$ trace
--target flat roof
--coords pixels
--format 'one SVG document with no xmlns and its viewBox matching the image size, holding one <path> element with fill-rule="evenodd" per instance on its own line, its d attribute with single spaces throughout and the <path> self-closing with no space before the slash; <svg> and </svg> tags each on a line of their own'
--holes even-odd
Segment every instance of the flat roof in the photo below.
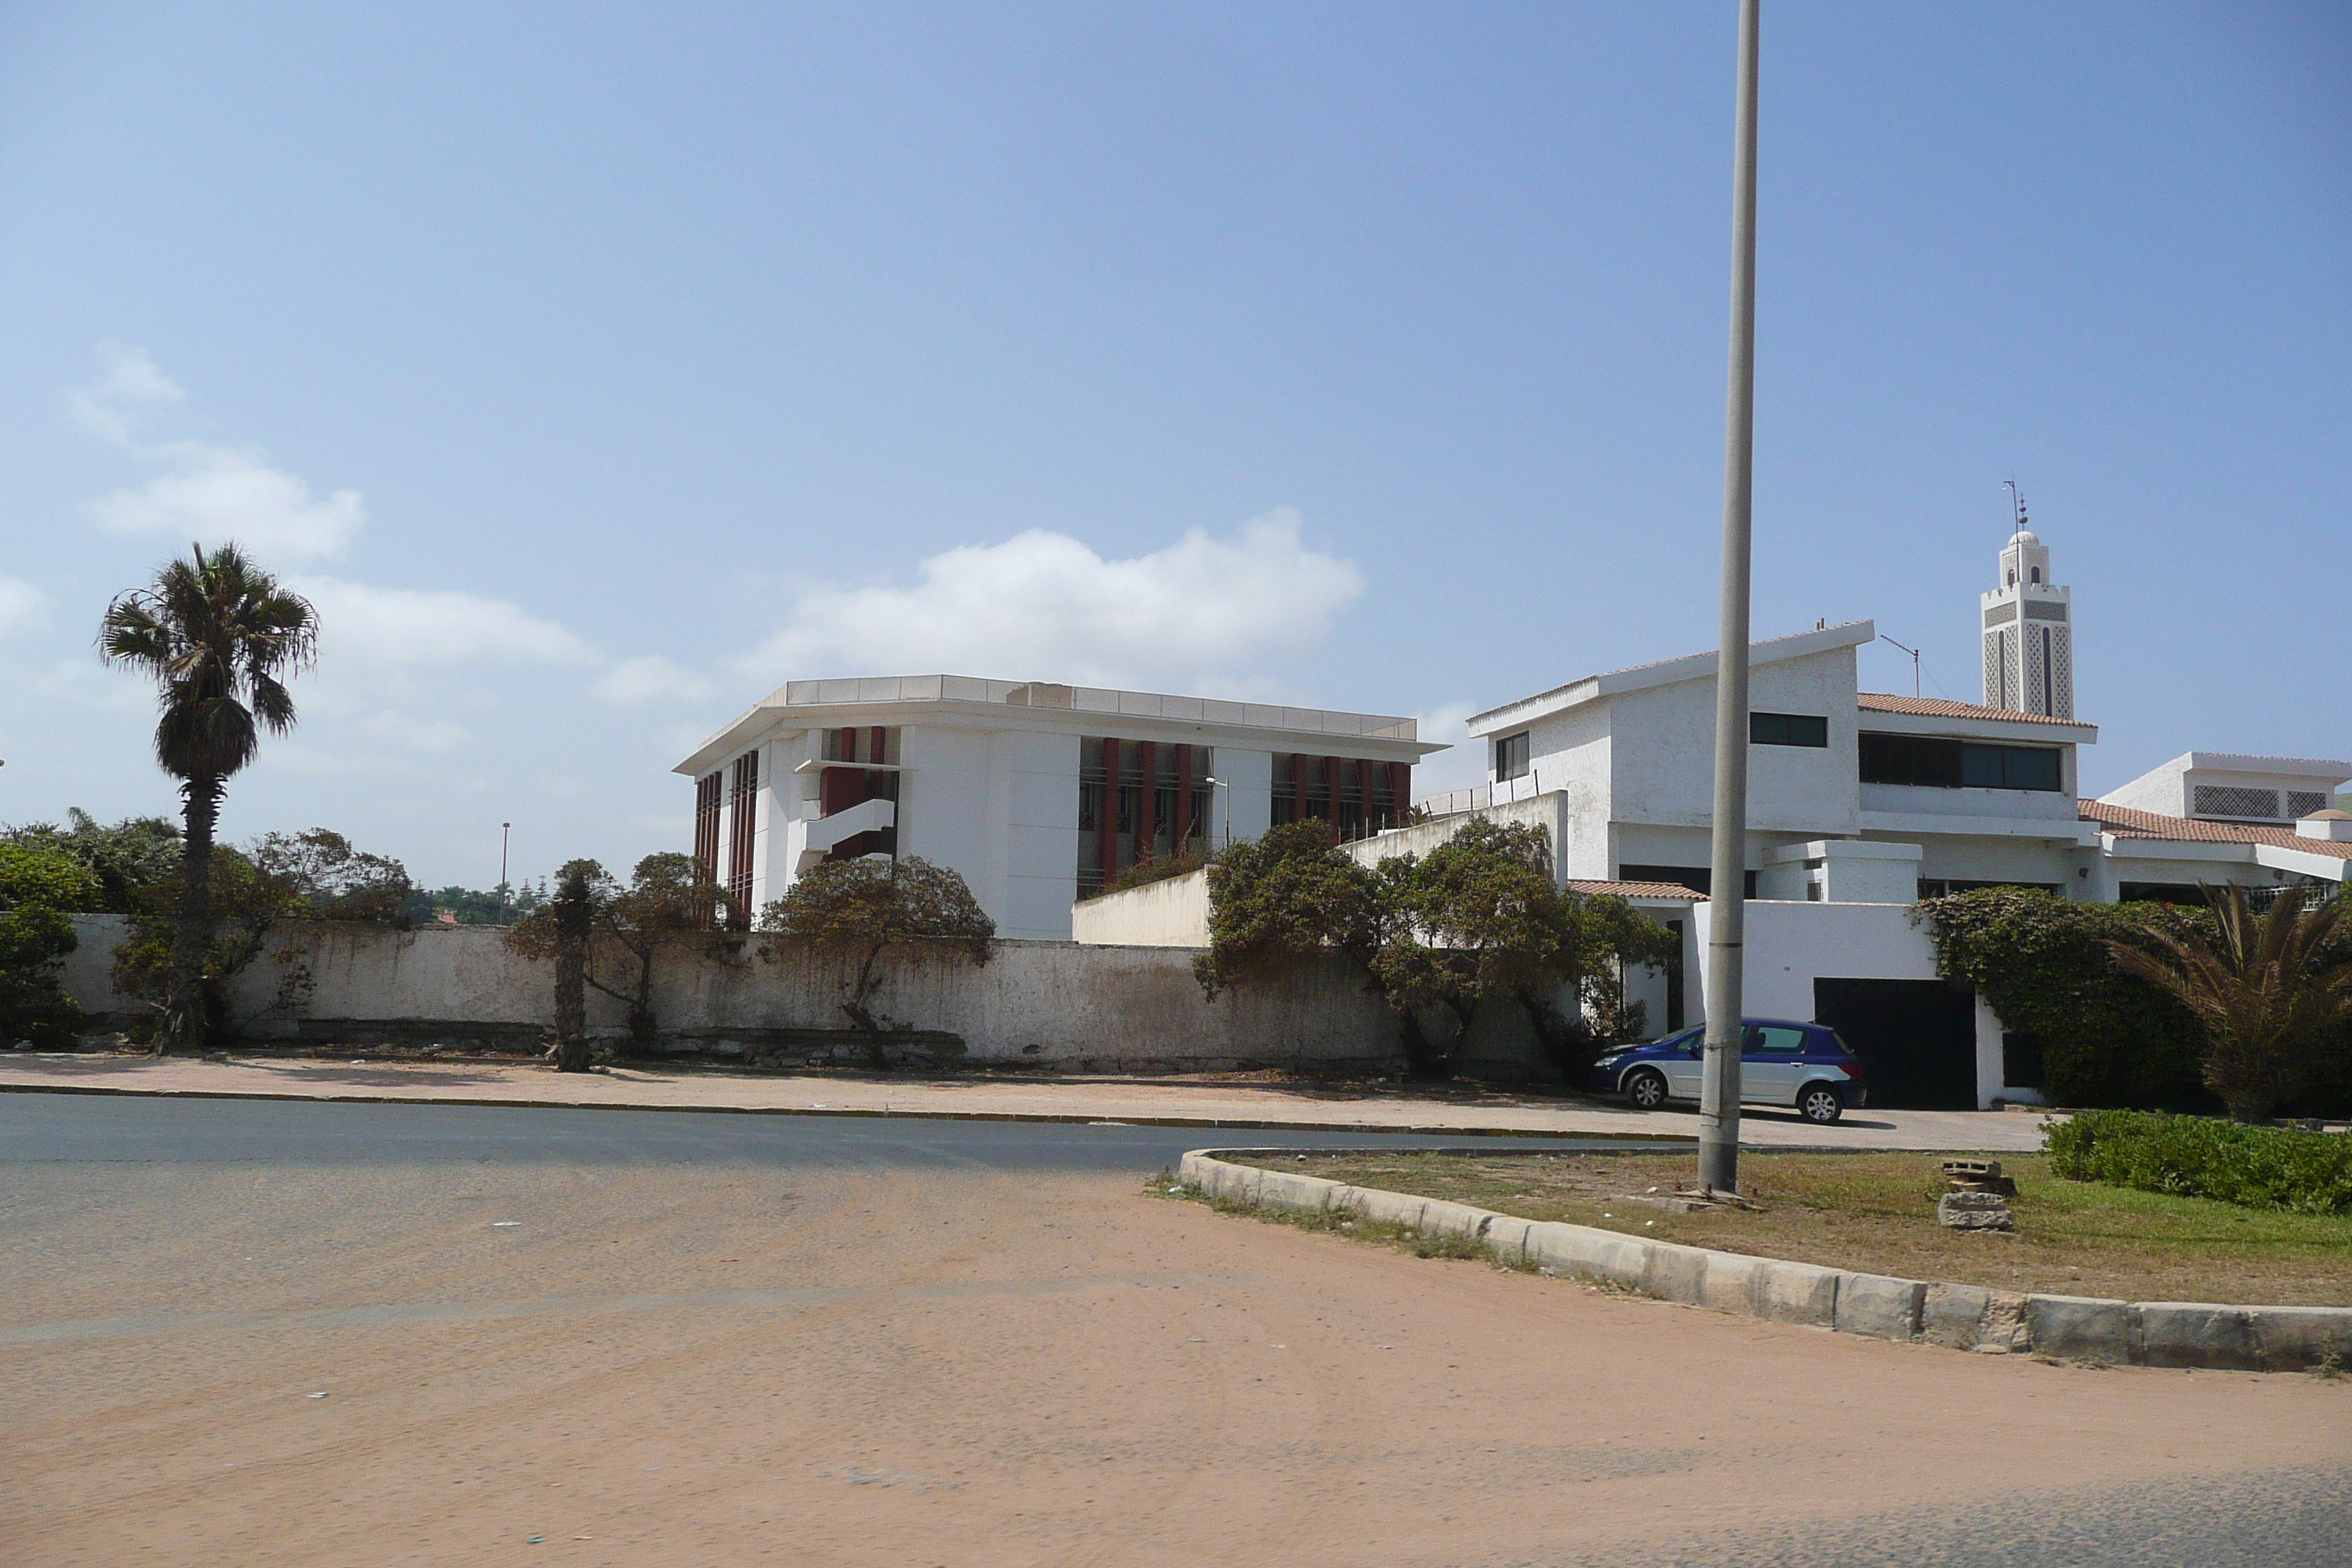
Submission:
<svg viewBox="0 0 2352 1568">
<path fill-rule="evenodd" d="M 1446 748 L 1418 742 L 1415 718 L 1034 681 L 1012 681 L 944 674 L 807 679 L 791 681 L 712 735 L 675 771 L 694 772 L 727 740 L 753 723 L 790 723 L 803 717 L 808 726 L 856 721 L 851 709 L 938 705 L 968 714 L 992 707 L 1033 713 L 1078 713 L 1188 723 L 1309 736 L 1410 743 L 1424 753 Z"/>
</svg>

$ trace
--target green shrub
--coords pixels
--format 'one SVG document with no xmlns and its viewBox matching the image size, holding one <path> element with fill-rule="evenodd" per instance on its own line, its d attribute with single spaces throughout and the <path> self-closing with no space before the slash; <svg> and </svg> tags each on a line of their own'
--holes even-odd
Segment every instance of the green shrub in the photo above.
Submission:
<svg viewBox="0 0 2352 1568">
<path fill-rule="evenodd" d="M 2110 1110 L 2080 1112 L 2046 1134 L 2053 1172 L 2063 1177 L 2172 1194 L 2210 1198 L 2244 1206 L 2318 1215 L 2352 1215 L 2352 1136 L 2241 1125 L 2202 1118 Z"/>
<path fill-rule="evenodd" d="M 0 1047 L 24 1041 L 45 1047 L 70 1046 L 83 1021 L 79 1007 L 61 987 L 58 965 L 78 940 L 67 911 L 86 909 L 97 897 L 98 882 L 72 856 L 54 847 L 0 843 Z"/>
</svg>

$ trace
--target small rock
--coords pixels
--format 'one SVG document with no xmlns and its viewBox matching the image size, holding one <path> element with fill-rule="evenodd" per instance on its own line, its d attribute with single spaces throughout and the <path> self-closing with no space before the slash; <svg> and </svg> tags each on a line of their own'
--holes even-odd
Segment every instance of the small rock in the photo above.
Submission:
<svg viewBox="0 0 2352 1568">
<path fill-rule="evenodd" d="M 1949 1192 L 1940 1195 L 1937 1202 L 1937 1219 L 1946 1227 L 1971 1230 L 2013 1231 L 2015 1224 L 2005 1195 L 1991 1192 Z"/>
</svg>

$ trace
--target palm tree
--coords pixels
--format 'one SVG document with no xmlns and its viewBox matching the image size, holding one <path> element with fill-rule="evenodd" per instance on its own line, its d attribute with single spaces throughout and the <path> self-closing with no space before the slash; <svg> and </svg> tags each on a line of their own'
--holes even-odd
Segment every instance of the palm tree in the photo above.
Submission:
<svg viewBox="0 0 2352 1568">
<path fill-rule="evenodd" d="M 2332 942 L 2344 903 L 2341 896 L 2305 910 L 2304 888 L 2283 888 L 2261 917 L 2250 911 L 2245 889 L 2233 885 L 2204 888 L 2217 920 L 2216 939 L 2210 942 L 2142 926 L 2142 934 L 2158 951 L 2106 942 L 2118 966 L 2179 1002 L 2204 1026 L 2209 1042 L 2203 1081 L 2225 1104 L 2234 1122 L 2263 1121 L 2292 1093 L 2302 1059 L 2322 1032 L 2352 1012 L 2352 955 Z"/>
<path fill-rule="evenodd" d="M 309 601 L 284 590 L 232 542 L 208 551 L 197 543 L 187 560 L 174 560 L 159 571 L 151 585 L 119 595 L 106 610 L 98 639 L 102 658 L 110 664 L 138 668 L 157 681 L 162 711 L 153 740 L 159 766 L 180 781 L 184 805 L 182 873 L 164 1013 L 156 1040 L 157 1052 L 199 1043 L 204 1026 L 203 967 L 210 933 L 209 881 L 215 832 L 226 781 L 256 757 L 261 728 L 282 736 L 295 722 L 295 704 L 282 679 L 308 666 L 315 656 L 318 618 Z"/>
</svg>

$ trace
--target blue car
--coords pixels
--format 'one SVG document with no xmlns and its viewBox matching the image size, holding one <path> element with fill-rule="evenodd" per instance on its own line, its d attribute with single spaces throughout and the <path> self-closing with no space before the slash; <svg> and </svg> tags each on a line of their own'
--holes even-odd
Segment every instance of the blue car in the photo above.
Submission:
<svg viewBox="0 0 2352 1568">
<path fill-rule="evenodd" d="M 1846 1107 L 1862 1107 L 1866 1097 L 1860 1065 L 1833 1030 L 1815 1023 L 1752 1017 L 1744 1021 L 1740 1099 L 1745 1102 L 1794 1107 L 1808 1121 L 1824 1125 L 1837 1123 Z M 1704 1027 L 1697 1026 L 1649 1044 L 1613 1048 L 1592 1065 L 1588 1086 L 1594 1092 L 1623 1095 L 1635 1108 L 1654 1110 L 1671 1100 L 1696 1100 L 1700 1098 Z"/>
</svg>

